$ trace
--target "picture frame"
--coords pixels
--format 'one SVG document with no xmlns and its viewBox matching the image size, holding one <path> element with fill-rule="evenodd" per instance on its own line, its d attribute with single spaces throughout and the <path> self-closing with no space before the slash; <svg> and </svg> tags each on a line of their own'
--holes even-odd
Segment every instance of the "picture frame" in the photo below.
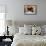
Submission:
<svg viewBox="0 0 46 46">
<path fill-rule="evenodd" d="M 27 15 L 36 15 L 37 13 L 37 5 L 24 5 L 24 14 Z"/>
</svg>

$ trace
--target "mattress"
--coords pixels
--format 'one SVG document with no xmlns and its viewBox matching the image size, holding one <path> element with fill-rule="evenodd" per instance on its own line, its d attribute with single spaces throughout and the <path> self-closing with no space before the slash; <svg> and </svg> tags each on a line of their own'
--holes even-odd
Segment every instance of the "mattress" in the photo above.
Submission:
<svg viewBox="0 0 46 46">
<path fill-rule="evenodd" d="M 11 45 L 12 46 L 46 46 L 46 36 L 34 35 L 26 35 L 20 34 L 16 34 L 13 39 L 13 41 Z"/>
</svg>

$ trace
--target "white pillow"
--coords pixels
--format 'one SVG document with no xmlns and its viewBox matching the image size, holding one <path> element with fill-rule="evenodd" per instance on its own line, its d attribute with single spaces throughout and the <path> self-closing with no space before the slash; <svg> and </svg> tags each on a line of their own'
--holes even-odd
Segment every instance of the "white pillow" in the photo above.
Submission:
<svg viewBox="0 0 46 46">
<path fill-rule="evenodd" d="M 43 25 L 42 28 L 43 28 L 45 33 L 46 33 L 46 25 Z"/>
<path fill-rule="evenodd" d="M 31 33 L 31 28 L 21 27 L 19 27 L 19 33 L 22 34 L 30 35 L 32 32 Z"/>
<path fill-rule="evenodd" d="M 32 27 L 32 35 L 37 34 L 35 35 L 39 35 L 41 32 L 41 28 L 38 26 L 34 27 Z"/>
<path fill-rule="evenodd" d="M 41 34 L 43 37 L 45 30 L 45 28 L 43 24 L 41 27 Z"/>
<path fill-rule="evenodd" d="M 27 30 L 27 32 L 31 32 L 27 34 L 32 34 L 32 25 L 28 25 L 24 24 L 25 30 Z"/>
<path fill-rule="evenodd" d="M 32 33 L 32 32 L 31 28 L 26 28 L 25 26 L 25 30 L 24 34 L 31 35 Z"/>
<path fill-rule="evenodd" d="M 28 25 L 24 24 L 24 27 L 29 28 L 33 29 L 32 28 L 32 25 Z"/>
<path fill-rule="evenodd" d="M 9 35 L 14 35 L 19 32 L 19 28 L 14 26 L 9 26 L 9 30 L 7 31 L 9 31 Z"/>
<path fill-rule="evenodd" d="M 19 32 L 20 34 L 24 34 L 24 30 L 25 32 L 24 27 L 19 27 Z"/>
</svg>

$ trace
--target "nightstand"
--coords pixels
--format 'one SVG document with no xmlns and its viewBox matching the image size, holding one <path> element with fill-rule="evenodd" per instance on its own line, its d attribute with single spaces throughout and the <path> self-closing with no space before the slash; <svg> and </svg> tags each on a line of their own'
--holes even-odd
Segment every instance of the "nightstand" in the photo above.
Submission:
<svg viewBox="0 0 46 46">
<path fill-rule="evenodd" d="M 4 46 L 11 46 L 12 42 L 10 41 L 3 41 Z"/>
<path fill-rule="evenodd" d="M 11 45 L 13 41 L 13 37 L 11 36 L 4 36 L 4 39 L 3 37 L 2 41 L 4 45 L 5 46 L 11 46 Z"/>
<path fill-rule="evenodd" d="M 10 38 L 12 41 L 13 43 L 13 36 L 3 36 L 3 39 Z"/>
<path fill-rule="evenodd" d="M 11 45 L 13 41 L 13 36 L 0 36 L 0 46 L 11 46 Z M 7 41 L 8 38 L 12 39 Z M 7 38 L 7 39 L 6 40 L 6 38 Z"/>
</svg>

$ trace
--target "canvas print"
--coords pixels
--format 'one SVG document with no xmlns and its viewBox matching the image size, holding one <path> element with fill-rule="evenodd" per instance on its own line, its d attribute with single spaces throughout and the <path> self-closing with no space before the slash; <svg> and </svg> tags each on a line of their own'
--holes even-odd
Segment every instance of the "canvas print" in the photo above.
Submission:
<svg viewBox="0 0 46 46">
<path fill-rule="evenodd" d="M 29 15 L 33 15 L 37 14 L 37 5 L 24 5 L 24 14 Z"/>
</svg>

